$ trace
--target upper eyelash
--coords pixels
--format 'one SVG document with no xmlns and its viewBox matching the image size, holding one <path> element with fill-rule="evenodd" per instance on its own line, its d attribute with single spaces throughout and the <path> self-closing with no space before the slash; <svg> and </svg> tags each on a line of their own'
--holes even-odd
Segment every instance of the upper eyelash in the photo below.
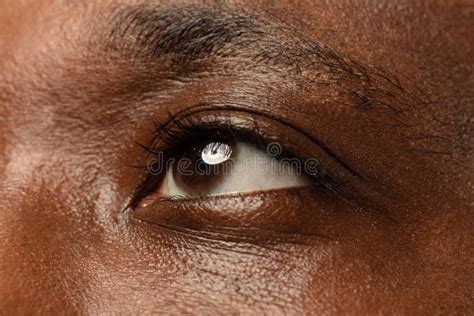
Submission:
<svg viewBox="0 0 474 316">
<path fill-rule="evenodd" d="M 242 141 L 251 143 L 261 150 L 266 150 L 269 143 L 278 142 L 278 139 L 269 137 L 262 132 L 258 120 L 254 119 L 251 125 L 247 124 L 247 128 L 236 124 L 228 117 L 224 115 L 219 115 L 208 117 L 206 123 L 203 123 L 191 115 L 181 118 L 171 117 L 165 124 L 155 123 L 155 136 L 151 146 L 144 148 L 148 151 L 153 153 L 162 152 L 169 152 L 170 148 L 176 148 L 176 144 L 179 142 L 184 146 L 191 144 L 194 141 L 202 140 L 231 141 Z M 298 155 L 282 146 L 280 155 L 274 158 L 278 159 L 285 158 L 295 158 L 300 159 Z"/>
<path fill-rule="evenodd" d="M 247 130 L 246 132 L 238 131 L 235 125 L 231 121 L 224 116 L 216 116 L 214 121 L 209 121 L 204 125 L 190 115 L 186 115 L 182 117 L 176 116 L 169 114 L 169 118 L 165 123 L 161 123 L 157 120 L 153 120 L 154 128 L 154 134 L 152 140 L 147 145 L 136 143 L 143 149 L 150 154 L 154 155 L 163 154 L 165 160 L 184 153 L 184 147 L 190 144 L 194 141 L 205 138 L 219 138 L 223 141 L 223 138 L 243 141 L 251 134 L 256 135 L 260 135 L 258 128 L 258 122 L 255 122 L 253 131 Z M 130 207 L 135 208 L 141 200 L 151 193 L 159 181 L 159 175 L 153 175 L 149 173 L 148 165 L 143 166 L 133 166 L 147 172 L 145 178 L 137 188 L 129 205 Z M 254 144 L 257 137 L 253 137 Z M 209 134 L 214 131 L 214 135 Z M 215 135 L 219 133 L 222 135 Z"/>
<path fill-rule="evenodd" d="M 191 115 L 186 115 L 180 118 L 175 117 L 170 114 L 170 118 L 166 123 L 162 124 L 156 121 L 154 122 L 155 126 L 155 132 L 154 139 L 150 148 L 159 149 L 165 146 L 175 145 L 178 139 L 190 141 L 201 136 L 220 138 L 232 138 L 240 140 L 247 140 L 250 133 L 255 136 L 252 142 L 259 141 L 256 145 L 263 145 L 263 137 L 259 138 L 261 134 L 257 119 L 254 121 L 252 129 L 246 128 L 247 129 L 240 128 L 233 123 L 230 118 L 223 115 L 217 116 L 210 116 L 204 124 Z M 215 135 L 209 135 L 212 131 Z"/>
</svg>

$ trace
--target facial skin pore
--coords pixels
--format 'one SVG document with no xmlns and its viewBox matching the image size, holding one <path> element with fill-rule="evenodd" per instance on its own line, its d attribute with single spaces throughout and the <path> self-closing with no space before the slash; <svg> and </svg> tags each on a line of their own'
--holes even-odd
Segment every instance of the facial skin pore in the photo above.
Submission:
<svg viewBox="0 0 474 316">
<path fill-rule="evenodd" d="M 0 0 L 0 235 L 0 310 L 8 313 L 167 313 L 412 314 L 468 314 L 474 310 L 473 287 L 473 106 L 474 102 L 473 51 L 474 3 L 470 1 L 365 2 L 287 1 L 94 1 Z M 199 109 L 198 120 L 204 121 L 211 112 L 245 120 L 258 120 L 262 132 L 293 146 L 293 150 L 317 159 L 349 196 L 339 197 L 329 193 L 286 190 L 210 198 L 186 205 L 184 213 L 175 203 L 159 204 L 142 211 L 130 206 L 144 173 L 133 166 L 146 163 L 147 156 L 138 144 L 149 142 L 152 119 L 160 122 L 191 109 Z"/>
</svg>

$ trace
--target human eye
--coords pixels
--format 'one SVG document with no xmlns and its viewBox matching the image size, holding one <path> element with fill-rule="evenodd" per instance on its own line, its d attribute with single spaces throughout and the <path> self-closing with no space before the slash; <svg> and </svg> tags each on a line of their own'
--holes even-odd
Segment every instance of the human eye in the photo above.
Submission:
<svg viewBox="0 0 474 316">
<path fill-rule="evenodd" d="M 149 145 L 143 145 L 148 155 L 144 179 L 138 188 L 132 204 L 136 218 L 166 227 L 191 229 L 192 231 L 232 229 L 235 234 L 248 236 L 248 228 L 267 231 L 271 230 L 280 233 L 287 230 L 298 230 L 306 226 L 299 223 L 308 219 L 309 209 L 315 205 L 315 200 L 321 199 L 326 203 L 340 193 L 340 189 L 323 165 L 308 148 L 315 145 L 302 133 L 295 131 L 276 120 L 252 113 L 225 111 L 204 111 L 173 116 L 162 123 L 156 123 L 153 139 Z"/>
<path fill-rule="evenodd" d="M 202 197 L 229 194 L 270 190 L 286 188 L 310 186 L 313 182 L 302 172 L 297 163 L 291 164 L 289 160 L 277 158 L 280 147 L 278 143 L 270 143 L 265 151 L 254 144 L 229 137 L 220 139 L 206 138 L 189 143 L 182 154 L 171 161 L 164 173 L 163 179 L 157 191 L 158 196 L 178 199 L 183 198 Z M 273 149 L 277 150 L 273 154 L 269 151 Z"/>
</svg>

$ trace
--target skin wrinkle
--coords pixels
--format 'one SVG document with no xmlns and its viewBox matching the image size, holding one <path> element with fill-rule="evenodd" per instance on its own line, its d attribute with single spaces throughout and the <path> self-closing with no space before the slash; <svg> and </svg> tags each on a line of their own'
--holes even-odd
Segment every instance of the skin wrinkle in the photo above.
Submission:
<svg viewBox="0 0 474 316">
<path fill-rule="evenodd" d="M 216 256 L 227 253 L 225 261 L 219 264 L 229 265 L 228 269 L 222 269 L 227 273 L 216 273 L 212 267 L 202 269 L 205 275 L 221 276 L 226 279 L 227 287 L 219 289 L 231 295 L 233 289 L 237 286 L 240 293 L 244 294 L 247 292 L 248 295 L 244 295 L 245 302 L 239 302 L 240 298 L 234 299 L 230 306 L 239 307 L 241 312 L 245 311 L 248 307 L 259 303 L 255 299 L 255 295 L 258 291 L 263 296 L 259 299 L 268 303 L 266 312 L 274 311 L 278 312 L 286 309 L 284 302 L 284 292 L 288 293 L 288 287 L 282 290 L 281 296 L 277 296 L 269 289 L 263 289 L 258 286 L 259 274 L 272 273 L 264 269 L 258 271 L 251 269 L 251 267 L 246 268 L 246 263 L 243 264 L 239 257 L 244 254 L 256 256 L 264 261 L 268 261 L 271 266 L 288 256 L 294 259 L 302 252 L 292 251 L 285 253 L 278 247 L 271 248 L 275 251 L 275 257 L 261 257 L 258 250 L 271 249 L 263 245 L 259 245 L 255 247 L 250 247 L 245 243 L 236 243 L 220 240 L 222 241 L 210 240 L 204 243 L 202 238 L 192 238 L 189 240 L 182 240 L 192 253 L 197 248 L 203 249 L 212 256 Z M 239 285 L 233 283 L 233 273 L 231 272 L 236 270 L 252 274 L 246 280 L 245 284 Z M 203 283 L 209 285 L 211 292 L 216 292 L 217 288 L 214 286 L 213 279 L 206 278 L 202 278 L 197 274 L 192 276 L 198 279 Z M 198 263 L 200 258 L 196 258 L 191 260 Z M 286 270 L 294 270 L 290 264 Z M 173 232 L 180 236 L 179 232 L 175 231 Z M 300 262 L 305 258 L 299 257 Z M 279 269 L 275 266 L 275 272 Z M 286 271 L 280 271 L 283 275 Z M 220 308 L 228 308 L 221 305 Z M 193 296 L 188 299 L 194 300 Z M 297 272 L 298 268 L 293 271 Z M 190 279 L 191 283 L 194 280 Z"/>
<path fill-rule="evenodd" d="M 219 39 L 213 48 L 220 56 L 201 55 L 186 45 L 182 46 L 201 60 L 173 66 L 173 56 L 141 56 L 132 34 L 118 51 L 110 43 L 111 18 L 120 8 L 144 2 L 124 0 L 69 1 L 29 0 L 18 1 L 0 0 L 0 161 L 6 161 L 5 171 L 0 167 L 0 311 L 9 314 L 61 313 L 82 314 L 362 314 L 468 314 L 473 310 L 472 289 L 472 93 L 471 2 L 419 2 L 273 1 L 160 1 L 159 9 L 189 7 L 204 13 L 205 26 L 210 18 L 251 17 L 260 34 L 257 39 L 246 33 L 229 42 Z M 265 237 L 265 225 L 275 227 L 301 207 L 286 190 L 280 194 L 281 203 L 267 198 L 266 204 L 242 205 L 233 218 L 223 218 L 212 199 L 178 223 L 179 229 L 165 229 L 143 221 L 134 209 L 124 209 L 144 174 L 127 166 L 145 164 L 145 155 L 135 142 L 144 142 L 152 136 L 151 116 L 161 121 L 196 104 L 207 104 L 224 113 L 230 106 L 281 117 L 327 144 L 365 176 L 366 183 L 358 183 L 334 161 L 290 130 L 279 131 L 271 122 L 261 129 L 322 161 L 349 186 L 362 191 L 377 187 L 392 198 L 388 201 L 373 193 L 370 199 L 386 204 L 398 221 L 375 218 L 368 208 L 350 206 L 316 194 L 303 205 L 304 225 L 291 227 L 299 240 L 293 244 L 276 238 L 275 243 L 228 241 L 217 229 L 231 219 L 243 221 Z M 213 238 L 201 238 L 182 232 L 206 218 Z M 165 210 L 155 207 L 150 214 L 158 224 Z M 193 36 L 206 34 L 194 28 L 196 22 L 189 18 Z M 314 236 L 321 232 L 331 238 L 313 238 L 304 234 L 304 228 Z M 144 5 L 156 14 L 154 0 Z M 245 231 L 233 226 L 231 231 L 245 236 Z"/>
</svg>

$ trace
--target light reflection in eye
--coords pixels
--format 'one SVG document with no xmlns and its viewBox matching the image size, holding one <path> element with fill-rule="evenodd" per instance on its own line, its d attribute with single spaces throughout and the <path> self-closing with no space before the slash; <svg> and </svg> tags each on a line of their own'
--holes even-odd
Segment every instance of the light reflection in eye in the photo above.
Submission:
<svg viewBox="0 0 474 316">
<path fill-rule="evenodd" d="M 215 165 L 220 164 L 226 161 L 231 158 L 232 152 L 232 148 L 229 144 L 215 142 L 211 142 L 205 146 L 202 150 L 201 155 L 201 159 L 207 164 L 211 165 Z"/>
</svg>

